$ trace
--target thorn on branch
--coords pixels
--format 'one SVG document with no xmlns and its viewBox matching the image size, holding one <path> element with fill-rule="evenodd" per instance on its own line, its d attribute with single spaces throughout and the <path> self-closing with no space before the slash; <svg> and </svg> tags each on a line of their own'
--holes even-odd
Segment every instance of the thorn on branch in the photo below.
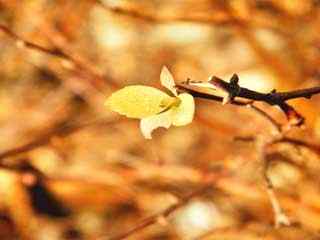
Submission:
<svg viewBox="0 0 320 240">
<path fill-rule="evenodd" d="M 293 91 L 283 92 L 278 92 L 275 88 L 269 93 L 262 93 L 239 86 L 239 77 L 235 73 L 230 80 L 230 82 L 225 81 L 213 75 L 208 82 L 201 82 L 188 79 L 187 81 L 177 86 L 179 90 L 185 91 L 197 98 L 201 98 L 208 99 L 221 102 L 224 104 L 229 103 L 237 105 L 248 105 L 248 103 L 253 103 L 254 101 L 258 101 L 266 103 L 272 106 L 278 106 L 282 111 L 285 115 L 288 121 L 288 127 L 295 126 L 301 126 L 304 122 L 304 117 L 291 106 L 286 101 L 299 98 L 309 98 L 314 95 L 320 93 L 320 87 L 316 87 L 297 90 Z M 226 93 L 226 96 L 224 97 L 217 96 L 213 94 L 204 93 L 198 90 L 191 89 L 184 86 L 194 86 L 202 88 L 208 88 L 217 89 L 222 91 Z M 240 101 L 235 98 L 243 98 L 250 101 L 248 102 Z"/>
</svg>

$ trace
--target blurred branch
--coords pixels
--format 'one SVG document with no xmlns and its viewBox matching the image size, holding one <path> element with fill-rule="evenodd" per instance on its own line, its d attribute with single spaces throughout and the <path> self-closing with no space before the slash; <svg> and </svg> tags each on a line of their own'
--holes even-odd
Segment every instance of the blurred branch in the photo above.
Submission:
<svg viewBox="0 0 320 240">
<path fill-rule="evenodd" d="M 196 238 L 193 240 L 199 240 L 212 239 L 212 237 L 217 237 L 217 236 L 221 237 L 221 234 L 223 237 L 223 234 L 228 234 L 233 233 L 235 236 L 242 233 L 240 232 L 247 227 L 248 227 L 249 224 L 247 223 L 243 223 L 245 224 L 234 225 L 232 226 L 220 227 L 212 229 Z"/>
<path fill-rule="evenodd" d="M 282 130 L 281 124 L 279 123 L 267 113 L 261 109 L 256 106 L 252 104 L 248 104 L 247 106 L 254 110 L 257 113 L 269 121 L 274 128 L 277 132 L 278 133 L 280 133 Z"/>
<path fill-rule="evenodd" d="M 15 33 L 5 25 L 0 24 L 0 30 L 15 41 L 17 48 L 25 48 L 36 51 L 56 57 L 60 58 L 65 61 L 61 63 L 67 68 L 72 70 L 76 69 L 84 71 L 91 76 L 92 80 L 90 82 L 96 89 L 100 89 L 107 81 L 112 87 L 116 87 L 119 85 L 110 79 L 106 80 L 103 76 L 95 72 L 89 67 L 88 67 L 86 63 L 78 58 L 76 58 L 57 47 L 52 49 L 41 46 L 37 44 L 24 39 Z"/>
<path fill-rule="evenodd" d="M 14 40 L 15 40 L 17 47 L 21 48 L 25 47 L 34 50 L 60 58 L 64 58 L 69 60 L 69 57 L 59 50 L 57 49 L 50 49 L 36 44 L 29 41 L 25 40 L 21 37 L 20 37 L 15 33 L 12 31 L 7 27 L 3 25 L 0 25 L 0 31 L 1 31 L 6 34 Z"/>
<path fill-rule="evenodd" d="M 281 226 L 289 226 L 292 224 L 291 223 L 288 217 L 284 212 L 277 198 L 274 190 L 274 186 L 270 178 L 269 179 L 268 170 L 270 165 L 270 161 L 267 161 L 265 158 L 265 154 L 264 157 L 265 168 L 263 172 L 264 174 L 264 178 L 267 186 L 267 193 L 271 203 L 273 211 L 274 211 L 275 227 L 278 228 Z"/>
<path fill-rule="evenodd" d="M 90 126 L 95 125 L 110 124 L 115 123 L 120 121 L 117 117 L 116 119 L 112 119 L 95 121 L 82 124 L 78 124 L 70 125 L 65 122 L 58 124 L 54 127 L 53 127 L 45 133 L 40 136 L 34 140 L 20 146 L 4 151 L 0 153 L 0 161 L 6 158 L 18 155 L 23 153 L 28 152 L 37 148 L 48 144 L 53 137 L 64 137 L 76 132 L 77 131 Z"/>
<path fill-rule="evenodd" d="M 281 138 L 276 138 L 272 140 L 269 144 L 269 146 L 284 143 L 290 144 L 296 146 L 303 147 L 310 150 L 319 155 L 320 155 L 320 145 L 317 145 L 312 143 L 306 142 L 302 140 L 289 137 L 279 137 Z M 252 136 L 236 136 L 234 139 L 235 141 L 250 142 L 248 143 L 256 141 L 256 137 Z"/>
<path fill-rule="evenodd" d="M 143 220 L 134 227 L 131 229 L 125 232 L 113 237 L 104 237 L 97 239 L 100 240 L 106 239 L 111 240 L 120 240 L 125 239 L 133 235 L 134 234 L 139 232 L 150 226 L 159 222 L 165 221 L 167 217 L 168 217 L 172 214 L 179 209 L 183 207 L 191 201 L 191 200 L 204 194 L 213 187 L 212 184 L 216 181 L 222 177 L 226 175 L 226 173 L 221 173 L 221 172 L 217 174 L 210 177 L 210 181 L 209 179 L 206 184 L 193 192 L 181 198 L 180 199 L 177 203 L 172 205 L 163 211 L 157 214 L 155 214 Z"/>
<path fill-rule="evenodd" d="M 171 17 L 161 16 L 157 16 L 153 13 L 148 13 L 131 8 L 124 7 L 120 6 L 113 6 L 104 3 L 100 0 L 90 0 L 92 1 L 105 10 L 116 14 L 123 15 L 148 22 L 155 23 L 163 23 L 176 21 L 189 22 L 193 22 L 207 24 L 234 24 L 238 22 L 235 18 L 232 18 L 225 14 L 221 15 L 222 14 L 213 14 L 206 16 L 187 16 L 189 17 L 181 16 L 175 16 Z"/>
<path fill-rule="evenodd" d="M 270 161 L 266 158 L 267 152 L 267 148 L 270 143 L 270 141 L 260 137 L 257 137 L 255 142 L 257 147 L 257 152 L 258 156 L 262 162 L 263 166 L 264 166 L 263 171 L 263 175 L 266 186 L 266 191 L 272 207 L 274 215 L 274 224 L 276 228 L 280 227 L 281 226 L 290 226 L 291 224 L 290 220 L 289 219 L 284 212 L 277 198 L 274 190 L 274 186 L 268 174 L 268 172 L 270 165 Z"/>
<path fill-rule="evenodd" d="M 275 144 L 284 143 L 291 144 L 297 146 L 303 147 L 308 149 L 314 152 L 315 153 L 320 155 L 320 146 L 315 144 L 310 143 L 297 139 L 286 137 L 285 137 L 278 139 L 274 140 L 271 144 Z"/>
</svg>

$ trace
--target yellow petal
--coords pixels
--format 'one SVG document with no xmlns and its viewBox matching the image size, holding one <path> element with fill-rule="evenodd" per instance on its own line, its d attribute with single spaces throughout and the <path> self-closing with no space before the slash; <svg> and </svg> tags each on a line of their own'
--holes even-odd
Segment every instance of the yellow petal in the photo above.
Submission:
<svg viewBox="0 0 320 240">
<path fill-rule="evenodd" d="M 143 118 L 140 122 L 140 128 L 143 135 L 146 139 L 151 139 L 152 137 L 151 135 L 153 130 L 154 130 L 160 127 L 169 128 L 172 122 L 172 111 L 170 110 L 167 111 L 157 115 L 152 116 L 147 118 Z"/>
<path fill-rule="evenodd" d="M 187 93 L 183 93 L 178 96 L 178 97 L 181 101 L 181 103 L 176 107 L 172 107 L 172 110 L 173 118 L 172 122 L 174 126 L 182 126 L 191 123 L 193 119 L 195 110 L 195 105 L 193 96 Z"/>
<path fill-rule="evenodd" d="M 165 93 L 157 89 L 152 87 L 136 85 L 132 85 L 123 88 L 113 93 L 107 100 L 105 104 L 112 110 L 119 113 L 131 118 L 139 118 L 139 119 L 151 116 L 159 113 L 167 109 L 174 99 Z"/>
<path fill-rule="evenodd" d="M 164 66 L 161 71 L 160 78 L 161 84 L 172 92 L 174 96 L 176 96 L 178 95 L 175 86 L 174 78 L 173 77 L 169 70 L 168 70 L 166 66 Z"/>
</svg>

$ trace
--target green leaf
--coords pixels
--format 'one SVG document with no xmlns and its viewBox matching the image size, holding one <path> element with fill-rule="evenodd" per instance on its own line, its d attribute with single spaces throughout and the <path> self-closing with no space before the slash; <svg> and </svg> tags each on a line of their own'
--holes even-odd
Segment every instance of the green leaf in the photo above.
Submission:
<svg viewBox="0 0 320 240">
<path fill-rule="evenodd" d="M 177 96 L 181 100 L 181 103 L 176 107 L 172 107 L 172 115 L 173 113 L 172 120 L 172 124 L 175 126 L 181 126 L 186 125 L 192 122 L 194 115 L 195 109 L 195 105 L 193 96 L 187 93 L 183 93 Z"/>
<path fill-rule="evenodd" d="M 119 113 L 131 118 L 136 118 L 140 119 L 154 115 L 159 113 L 163 111 L 169 107 L 175 99 L 165 93 L 155 88 L 146 86 L 136 85 L 131 85 L 123 88 L 113 93 L 107 100 L 105 104 L 112 110 Z"/>
</svg>

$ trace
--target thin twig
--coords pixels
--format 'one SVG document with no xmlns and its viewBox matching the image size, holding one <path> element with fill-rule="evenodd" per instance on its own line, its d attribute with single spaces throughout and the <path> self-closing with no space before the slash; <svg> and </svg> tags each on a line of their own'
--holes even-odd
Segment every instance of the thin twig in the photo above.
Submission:
<svg viewBox="0 0 320 240">
<path fill-rule="evenodd" d="M 290 226 L 290 221 L 288 217 L 287 217 L 282 209 L 280 204 L 277 198 L 275 193 L 273 184 L 268 174 L 268 172 L 270 165 L 270 161 L 267 160 L 266 155 L 266 151 L 268 144 L 269 146 L 269 141 L 264 140 L 266 139 L 257 138 L 256 144 L 257 144 L 258 155 L 261 160 L 264 167 L 263 170 L 263 174 L 264 180 L 266 184 L 266 191 L 272 207 L 274 214 L 274 223 L 276 228 L 280 227 L 281 226 Z"/>
<path fill-rule="evenodd" d="M 245 24 L 249 24 L 255 27 L 266 28 L 271 30 L 282 35 L 287 36 L 288 35 L 287 30 L 281 26 L 274 24 L 270 22 L 252 21 L 252 19 L 245 19 L 237 17 L 232 15 L 226 10 L 223 1 L 215 1 L 218 10 L 220 14 L 211 14 L 209 15 L 199 14 L 184 16 L 185 15 L 166 16 L 157 14 L 154 12 L 150 12 L 142 11 L 136 8 L 120 6 L 121 5 L 108 4 L 100 0 L 90 0 L 98 6 L 105 10 L 106 12 L 124 16 L 147 23 L 156 24 L 163 24 L 175 22 L 181 22 L 202 24 L 206 25 L 215 26 L 240 26 Z"/>
<path fill-rule="evenodd" d="M 60 48 L 56 47 L 51 49 L 37 44 L 27 40 L 23 38 L 17 34 L 5 25 L 0 24 L 0 30 L 15 41 L 16 45 L 20 48 L 24 48 L 36 51 L 55 57 L 62 59 L 64 66 L 70 69 L 76 69 L 81 70 L 88 74 L 91 78 L 90 84 L 96 89 L 98 90 L 107 83 L 112 87 L 119 87 L 118 84 L 111 79 L 107 79 L 102 76 L 94 71 L 90 68 L 88 66 L 85 62 L 78 58 L 73 57 L 73 56 Z"/>
<path fill-rule="evenodd" d="M 72 125 L 65 123 L 58 124 L 37 138 L 27 143 L 2 152 L 0 154 L 0 160 L 2 160 L 6 158 L 11 157 L 24 153 L 31 151 L 37 148 L 48 144 L 53 137 L 64 137 L 76 132 L 77 131 L 90 126 L 98 124 L 110 124 L 114 123 L 119 122 L 118 118 L 114 119 L 111 119 L 95 121 L 90 122 L 81 124 L 76 124 Z"/>
<path fill-rule="evenodd" d="M 26 40 L 19 36 L 7 27 L 5 26 L 0 24 L 0 31 L 1 31 L 6 34 L 10 37 L 16 41 L 16 45 L 19 47 L 23 48 L 24 47 L 41 52 L 47 54 L 57 57 L 62 58 L 68 59 L 69 57 L 63 53 L 63 52 L 58 49 L 50 49 L 36 44 Z"/>
<path fill-rule="evenodd" d="M 288 137 L 282 137 L 284 138 L 277 139 L 273 141 L 270 145 L 282 143 L 286 143 L 291 144 L 297 146 L 306 148 L 314 152 L 315 153 L 320 155 L 320 145 L 318 145 L 311 143 L 306 142 L 299 139 L 296 139 Z"/>
<path fill-rule="evenodd" d="M 274 119 L 267 113 L 261 109 L 256 106 L 252 104 L 248 104 L 248 108 L 249 107 L 266 119 L 270 122 L 277 132 L 277 133 L 281 133 L 282 130 L 281 125 L 280 123 L 279 123 Z"/>
<path fill-rule="evenodd" d="M 295 126 L 299 126 L 303 124 L 304 120 L 303 116 L 298 113 L 293 107 L 289 105 L 286 101 L 293 99 L 302 98 L 310 98 L 314 95 L 320 93 L 320 87 L 316 87 L 297 90 L 293 91 L 283 92 L 278 92 L 274 90 L 269 93 L 262 93 L 242 87 L 238 83 L 238 77 L 235 73 L 229 82 L 223 80 L 217 77 L 212 77 L 210 81 L 206 83 L 206 87 L 210 85 L 215 89 L 223 90 L 226 94 L 225 98 L 206 93 L 193 89 L 191 89 L 192 85 L 199 86 L 199 81 L 193 81 L 189 80 L 182 84 L 178 85 L 178 89 L 189 93 L 197 98 L 202 98 L 221 102 L 225 103 L 229 103 L 237 105 L 248 105 L 254 101 L 258 101 L 266 103 L 273 106 L 276 105 L 283 111 L 287 118 L 290 125 Z M 268 115 L 268 119 L 275 125 L 278 130 L 280 130 L 280 126 Z M 239 97 L 249 101 L 238 100 Z M 263 112 L 256 109 L 260 114 Z M 263 114 L 266 118 L 268 114 Z"/>
<path fill-rule="evenodd" d="M 264 178 L 267 186 L 266 185 L 266 190 L 269 198 L 272 205 L 272 208 L 274 212 L 275 223 L 275 227 L 278 228 L 283 225 L 286 226 L 290 226 L 290 221 L 286 214 L 284 213 L 278 200 L 275 193 L 273 184 L 271 180 L 268 175 L 269 163 L 269 161 L 265 160 Z"/>
<path fill-rule="evenodd" d="M 210 184 L 208 184 L 203 187 L 180 199 L 176 204 L 172 205 L 163 211 L 157 214 L 155 214 L 143 220 L 134 227 L 131 229 L 125 232 L 113 237 L 102 237 L 96 240 L 101 240 L 105 239 L 110 240 L 120 240 L 125 239 L 134 234 L 150 226 L 159 222 L 159 219 L 164 219 L 166 218 L 179 209 L 187 204 L 194 198 L 204 194 L 205 193 L 213 186 Z"/>
<path fill-rule="evenodd" d="M 96 240 L 122 240 L 127 238 L 143 230 L 152 225 L 160 222 L 166 220 L 167 216 L 168 217 L 181 208 L 188 204 L 191 200 L 204 194 L 213 187 L 213 185 L 217 180 L 222 179 L 220 178 L 230 175 L 226 172 L 220 172 L 218 173 L 210 176 L 210 177 L 205 183 L 205 185 L 181 198 L 180 199 L 177 203 L 172 205 L 163 211 L 157 214 L 155 214 L 143 220 L 131 229 L 125 232 L 115 236 L 111 237 L 101 237 Z"/>
<path fill-rule="evenodd" d="M 206 16 L 177 16 L 167 17 L 169 16 L 162 16 L 156 15 L 152 13 L 148 13 L 131 8 L 127 8 L 103 3 L 103 1 L 99 0 L 90 0 L 92 1 L 106 11 L 120 15 L 128 16 L 136 19 L 151 23 L 164 23 L 177 21 L 186 22 L 195 22 L 205 24 L 209 24 L 230 25 L 238 23 L 237 19 L 229 17 L 228 15 L 224 15 L 214 14 Z"/>
<path fill-rule="evenodd" d="M 302 147 L 308 149 L 316 154 L 320 155 L 320 145 L 314 144 L 315 143 L 306 142 L 302 140 L 288 137 L 285 137 L 281 136 L 283 137 L 272 139 L 274 140 L 270 142 L 269 145 L 270 146 L 283 143 L 291 144 L 292 145 Z M 254 142 L 258 139 L 256 137 L 252 136 L 237 136 L 233 138 L 235 141 L 250 142 Z"/>
</svg>

